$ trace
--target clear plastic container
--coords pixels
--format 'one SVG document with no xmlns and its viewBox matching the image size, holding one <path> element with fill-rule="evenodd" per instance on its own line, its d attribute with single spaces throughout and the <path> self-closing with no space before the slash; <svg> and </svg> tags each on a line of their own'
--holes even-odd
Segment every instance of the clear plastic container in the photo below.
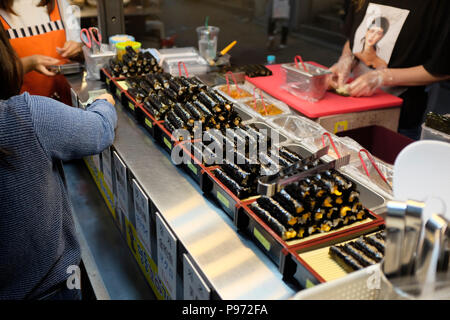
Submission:
<svg viewBox="0 0 450 320">
<path fill-rule="evenodd" d="M 207 26 L 201 26 L 196 28 L 198 36 L 198 43 L 200 55 L 208 61 L 215 59 L 217 51 L 217 42 L 218 36 L 220 29 L 217 27 L 211 26 L 205 27 Z"/>
<path fill-rule="evenodd" d="M 247 99 L 236 100 L 236 102 L 243 109 L 256 117 L 262 118 L 266 120 L 282 115 L 288 115 L 292 113 L 288 105 L 279 100 L 269 97 L 263 94 L 261 100 L 261 95 L 257 94 L 256 102 L 253 96 Z"/>
<path fill-rule="evenodd" d="M 282 64 L 282 68 L 285 72 L 286 80 L 281 86 L 281 88 L 298 97 L 311 102 L 316 102 L 323 98 L 328 87 L 327 77 L 332 73 L 327 69 L 322 68 L 305 62 L 306 70 L 304 70 L 302 66 L 297 67 L 295 63 L 291 63 L 289 64 Z"/>
<path fill-rule="evenodd" d="M 108 61 L 116 55 L 113 51 L 109 51 L 109 46 L 106 44 L 102 44 L 101 51 L 102 52 L 94 54 L 90 49 L 83 45 L 83 52 L 84 54 L 87 73 L 86 78 L 90 80 L 100 80 L 100 71 L 106 64 L 107 66 Z"/>
<path fill-rule="evenodd" d="M 422 125 L 422 130 L 420 140 L 437 140 L 446 142 L 450 143 L 450 135 L 447 134 L 443 132 L 427 127 L 424 122 Z"/>
</svg>

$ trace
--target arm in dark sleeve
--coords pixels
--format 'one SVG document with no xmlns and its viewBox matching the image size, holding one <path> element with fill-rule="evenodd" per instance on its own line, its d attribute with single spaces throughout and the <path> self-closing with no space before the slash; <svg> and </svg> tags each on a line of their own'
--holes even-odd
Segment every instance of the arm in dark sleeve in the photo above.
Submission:
<svg viewBox="0 0 450 320">
<path fill-rule="evenodd" d="M 435 20 L 436 26 L 436 36 L 434 39 L 434 46 L 428 50 L 432 51 L 431 52 L 431 57 L 427 60 L 423 66 L 429 73 L 435 76 L 441 76 L 450 75 L 450 23 L 448 15 L 450 10 L 450 5 L 446 2 L 441 2 L 441 6 L 438 11 L 439 11 L 441 15 L 437 22 Z"/>
<path fill-rule="evenodd" d="M 38 96 L 28 96 L 29 102 L 30 110 L 36 134 L 42 146 L 51 158 L 65 160 L 75 159 L 99 153 L 112 144 L 115 136 L 114 131 L 117 121 L 117 115 L 113 105 L 105 100 L 96 100 L 86 111 L 81 109 L 74 108 L 49 98 Z"/>
</svg>

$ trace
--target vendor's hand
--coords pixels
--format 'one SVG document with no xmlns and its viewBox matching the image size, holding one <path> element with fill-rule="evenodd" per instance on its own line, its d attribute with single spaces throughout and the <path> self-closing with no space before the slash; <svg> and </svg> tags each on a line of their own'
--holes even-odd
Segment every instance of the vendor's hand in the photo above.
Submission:
<svg viewBox="0 0 450 320">
<path fill-rule="evenodd" d="M 61 55 L 61 57 L 66 58 L 72 58 L 76 57 L 81 54 L 83 44 L 78 42 L 72 41 L 67 41 L 62 48 L 57 47 L 56 49 L 57 53 Z"/>
<path fill-rule="evenodd" d="M 106 93 L 104 94 L 103 94 L 95 98 L 94 101 L 96 100 L 100 100 L 102 99 L 106 100 L 114 106 L 115 105 L 115 101 L 112 95 L 107 93 Z"/>
<path fill-rule="evenodd" d="M 348 55 L 349 56 L 341 56 L 337 63 L 335 64 L 329 69 L 332 73 L 328 79 L 329 87 L 336 89 L 343 88 L 349 78 L 351 72 L 353 60 L 352 56 Z"/>
<path fill-rule="evenodd" d="M 385 85 L 389 85 L 392 81 L 392 77 L 390 69 L 385 68 L 371 71 L 364 74 L 359 77 L 352 82 L 349 86 L 349 91 L 350 95 L 356 97 L 365 96 L 369 96 L 373 95 L 376 91 L 378 89 Z"/>
<path fill-rule="evenodd" d="M 23 64 L 25 74 L 26 73 L 32 71 L 36 71 L 40 73 L 48 76 L 52 76 L 56 75 L 56 74 L 50 71 L 49 71 L 47 67 L 59 64 L 60 61 L 58 59 L 46 56 L 40 55 L 31 55 L 33 56 L 28 56 L 21 59 Z"/>
</svg>

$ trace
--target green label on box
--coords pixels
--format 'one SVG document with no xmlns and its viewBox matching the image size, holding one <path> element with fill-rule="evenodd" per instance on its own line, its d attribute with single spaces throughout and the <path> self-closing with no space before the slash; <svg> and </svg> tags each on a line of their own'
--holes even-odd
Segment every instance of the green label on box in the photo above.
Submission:
<svg viewBox="0 0 450 320">
<path fill-rule="evenodd" d="M 217 199 L 229 209 L 229 200 L 218 191 L 217 192 Z"/>
<path fill-rule="evenodd" d="M 171 150 L 172 150 L 172 145 L 170 141 L 166 139 L 168 138 L 164 137 L 163 140 L 166 146 Z"/>
<path fill-rule="evenodd" d="M 134 105 L 130 102 L 128 104 L 131 110 L 132 108 L 133 112 L 135 109 Z"/>
<path fill-rule="evenodd" d="M 197 169 L 194 164 L 190 163 L 188 163 L 188 166 L 192 172 L 196 175 L 197 175 Z"/>
<path fill-rule="evenodd" d="M 253 232 L 253 233 L 255 237 L 263 246 L 267 251 L 269 251 L 271 246 L 269 241 L 265 238 L 264 237 L 259 231 L 256 227 L 254 227 Z"/>
<path fill-rule="evenodd" d="M 315 285 L 310 279 L 306 279 L 306 283 L 305 287 L 308 288 L 314 287 Z"/>
<path fill-rule="evenodd" d="M 145 123 L 149 128 L 153 128 L 152 122 L 147 118 L 145 118 Z"/>
<path fill-rule="evenodd" d="M 118 98 L 121 98 L 121 92 L 119 88 L 116 89 L 116 94 Z"/>
<path fill-rule="evenodd" d="M 109 78 L 106 78 L 106 84 L 109 85 L 111 81 Z"/>
</svg>

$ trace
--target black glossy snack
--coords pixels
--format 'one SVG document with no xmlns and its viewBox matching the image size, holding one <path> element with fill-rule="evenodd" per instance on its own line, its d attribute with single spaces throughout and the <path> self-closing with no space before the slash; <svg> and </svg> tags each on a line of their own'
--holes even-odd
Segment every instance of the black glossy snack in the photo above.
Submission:
<svg viewBox="0 0 450 320">
<path fill-rule="evenodd" d="M 200 101 L 199 100 L 195 100 L 192 102 L 194 106 L 195 106 L 200 110 L 202 111 L 204 115 L 207 120 L 213 117 L 213 113 Z"/>
<path fill-rule="evenodd" d="M 244 128 L 240 127 L 239 127 L 235 129 L 235 133 L 240 136 L 247 141 L 249 142 L 247 143 L 246 141 L 246 145 L 251 145 L 256 150 L 258 146 L 257 137 L 255 137 L 248 133 Z"/>
<path fill-rule="evenodd" d="M 156 91 L 154 89 L 147 80 L 143 79 L 141 79 L 138 84 L 148 95 L 156 94 Z"/>
<path fill-rule="evenodd" d="M 129 68 L 134 67 L 135 67 L 135 63 L 133 59 L 130 55 L 126 53 L 122 57 L 123 64 L 128 66 Z"/>
<path fill-rule="evenodd" d="M 355 246 L 365 254 L 376 262 L 380 262 L 383 258 L 383 253 L 379 251 L 376 247 L 368 243 L 363 239 L 365 238 L 359 237 L 354 243 Z"/>
<path fill-rule="evenodd" d="M 215 153 L 201 142 L 197 142 L 193 143 L 190 143 L 191 149 L 191 154 L 196 158 L 201 161 L 203 162 L 201 163 L 208 165 L 212 165 L 216 163 L 216 157 Z"/>
<path fill-rule="evenodd" d="M 366 242 L 376 247 L 380 252 L 384 254 L 385 250 L 385 244 L 384 240 L 381 239 L 375 235 L 368 235 L 370 236 L 365 236 L 364 238 Z"/>
<path fill-rule="evenodd" d="M 197 86 L 192 83 L 189 81 L 183 76 L 178 78 L 179 82 L 187 89 L 187 93 L 190 95 L 191 95 L 197 91 Z"/>
<path fill-rule="evenodd" d="M 297 237 L 301 239 L 305 238 L 318 232 L 319 230 L 317 226 L 315 225 L 300 225 L 297 232 Z"/>
<path fill-rule="evenodd" d="M 226 99 L 220 94 L 215 91 L 211 90 L 207 92 L 209 93 L 209 95 L 218 101 L 224 108 L 227 112 L 232 112 L 233 110 L 233 106 L 232 102 L 231 102 Z"/>
<path fill-rule="evenodd" d="M 251 173 L 245 171 L 238 166 L 232 162 L 231 162 L 226 159 L 224 159 L 221 167 L 224 172 L 240 185 L 246 187 L 250 187 L 249 183 L 250 184 L 253 181 Z"/>
<path fill-rule="evenodd" d="M 126 82 L 129 88 L 136 88 L 140 87 L 140 81 L 142 81 L 138 78 L 128 78 L 127 77 Z"/>
<path fill-rule="evenodd" d="M 198 89 L 202 89 L 207 87 L 206 84 L 204 84 L 201 80 L 196 77 L 192 77 L 188 79 L 190 80 L 189 81 L 197 85 Z"/>
<path fill-rule="evenodd" d="M 220 104 L 204 90 L 202 90 L 196 95 L 197 99 L 198 100 L 204 104 L 212 113 L 216 107 L 220 107 Z"/>
<path fill-rule="evenodd" d="M 144 108 L 157 120 L 162 120 L 164 116 L 164 115 L 159 112 L 149 101 L 145 101 L 143 105 Z"/>
<path fill-rule="evenodd" d="M 169 81 L 168 79 L 169 87 L 177 93 L 177 95 L 182 96 L 186 93 L 187 89 L 177 78 L 171 78 Z"/>
<path fill-rule="evenodd" d="M 262 197 L 258 198 L 257 202 L 260 206 L 266 210 L 279 221 L 284 225 L 288 227 L 291 226 L 291 227 L 297 223 L 297 218 L 292 215 L 281 206 L 278 202 L 271 198 L 266 196 L 260 196 Z"/>
<path fill-rule="evenodd" d="M 350 272 L 362 269 L 364 267 L 360 263 L 344 251 L 341 247 L 335 246 L 331 246 L 329 252 L 330 255 L 345 271 Z"/>
<path fill-rule="evenodd" d="M 247 198 L 250 194 L 250 189 L 246 187 L 241 186 L 224 172 L 221 168 L 217 168 L 212 171 L 217 178 L 234 194 L 240 199 L 242 199 Z"/>
<path fill-rule="evenodd" d="M 167 113 L 167 118 L 173 125 L 176 129 L 187 129 L 187 126 L 183 120 L 178 116 L 177 116 L 173 110 L 169 110 Z"/>
<path fill-rule="evenodd" d="M 191 115 L 180 103 L 176 103 L 173 107 L 174 112 L 181 118 L 188 127 L 192 128 L 194 124 L 195 120 Z"/>
<path fill-rule="evenodd" d="M 266 145 L 268 149 L 269 148 L 271 147 L 271 138 L 260 132 L 260 129 L 254 124 L 247 124 L 249 125 L 245 125 L 245 130 L 255 137 L 257 137 L 258 141 L 260 145 Z M 266 133 L 269 134 L 269 132 Z"/>
<path fill-rule="evenodd" d="M 155 57 L 149 52 L 144 52 L 143 55 L 144 60 L 146 60 L 149 65 L 153 66 L 157 65 L 157 61 Z"/>
<path fill-rule="evenodd" d="M 202 111 L 196 106 L 190 102 L 189 101 L 185 103 L 185 107 L 194 118 L 194 119 L 203 123 L 205 122 L 205 117 Z"/>
<path fill-rule="evenodd" d="M 303 212 L 305 211 L 305 210 L 304 206 L 291 196 L 286 190 L 282 189 L 282 190 L 274 195 L 274 199 L 281 204 L 283 208 L 284 208 L 294 216 L 297 217 Z"/>
<path fill-rule="evenodd" d="M 154 75 L 157 80 L 162 84 L 163 88 L 168 89 L 170 86 L 168 81 L 166 77 L 165 77 L 161 74 L 158 73 Z"/>
<path fill-rule="evenodd" d="M 164 117 L 164 122 L 163 124 L 166 129 L 171 133 L 175 131 L 177 129 L 170 119 L 169 118 L 167 114 Z"/>
<path fill-rule="evenodd" d="M 155 95 L 151 95 L 147 97 L 148 100 L 153 106 L 161 115 L 166 113 L 171 107 L 169 104 L 167 104 L 161 100 L 161 97 Z"/>
<path fill-rule="evenodd" d="M 271 158 L 275 159 L 275 160 L 279 165 L 283 167 L 287 167 L 293 164 L 291 162 L 280 155 L 280 153 L 276 150 L 272 148 L 270 150 Z"/>
<path fill-rule="evenodd" d="M 326 211 L 322 208 L 317 208 L 314 212 L 312 216 L 312 221 L 317 224 L 319 222 L 323 221 L 326 217 Z"/>
<path fill-rule="evenodd" d="M 245 140 L 242 136 L 238 135 L 234 129 L 230 128 L 231 129 L 226 129 L 225 134 L 229 139 L 233 141 L 238 150 L 242 150 L 242 151 L 246 152 L 248 144 L 246 138 Z"/>
<path fill-rule="evenodd" d="M 204 133 L 204 137 L 210 140 L 212 140 L 216 142 L 216 144 L 220 145 L 223 150 L 225 151 L 232 150 L 234 151 L 235 147 L 234 142 L 224 135 L 222 133 L 220 130 L 205 130 Z"/>
<path fill-rule="evenodd" d="M 270 213 L 258 205 L 259 204 L 255 202 L 250 205 L 250 209 L 262 220 L 279 236 L 284 240 L 288 240 L 296 237 L 296 233 L 292 228 L 286 229 L 280 222 L 270 215 Z"/>
<path fill-rule="evenodd" d="M 238 150 L 236 150 L 234 155 L 235 161 L 235 163 L 245 171 L 249 172 L 255 175 L 259 175 L 260 167 L 261 166 L 258 160 L 259 159 L 251 159 L 244 154 L 242 153 Z"/>
<path fill-rule="evenodd" d="M 279 150 L 279 154 L 286 159 L 292 162 L 297 162 L 303 159 L 302 157 L 294 152 L 291 151 L 284 147 L 280 147 Z"/>
<path fill-rule="evenodd" d="M 372 259 L 366 256 L 363 251 L 359 250 L 358 248 L 353 245 L 353 242 L 348 242 L 350 243 L 346 243 L 343 247 L 343 250 L 350 255 L 362 265 L 365 267 L 375 264 L 377 262 Z"/>
</svg>

